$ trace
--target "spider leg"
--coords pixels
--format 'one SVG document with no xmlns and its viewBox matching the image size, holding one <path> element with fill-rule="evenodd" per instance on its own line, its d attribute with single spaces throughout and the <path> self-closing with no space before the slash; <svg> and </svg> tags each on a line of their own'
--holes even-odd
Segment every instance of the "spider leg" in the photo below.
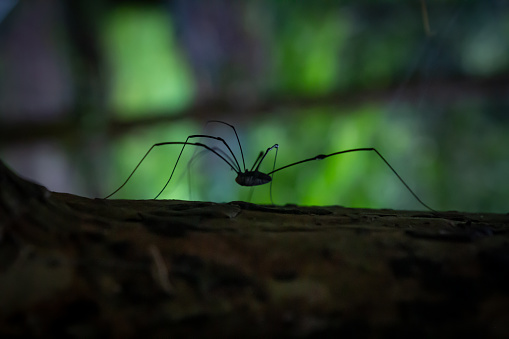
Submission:
<svg viewBox="0 0 509 339">
<path fill-rule="evenodd" d="M 266 174 L 270 175 L 276 172 L 289 167 L 303 163 L 316 160 L 320 160 L 336 155 L 353 152 L 362 151 L 372 151 L 376 153 L 390 169 L 407 189 L 420 204 L 431 211 L 436 213 L 436 211 L 423 202 L 413 191 L 408 185 L 396 171 L 382 155 L 374 148 L 357 148 L 355 149 L 346 150 L 325 155 L 321 154 L 314 157 L 295 162 L 272 171 Z"/>
<path fill-rule="evenodd" d="M 188 180 L 188 185 L 189 193 L 188 191 L 189 196 L 189 200 L 193 200 L 192 197 L 192 193 L 191 189 L 192 185 L 191 180 L 191 166 L 192 166 L 194 161 L 195 161 L 209 151 L 206 149 L 202 149 L 201 151 L 194 154 L 187 164 Z M 218 147 L 210 147 L 225 157 L 230 163 L 234 162 L 228 154 L 220 148 Z"/>
<path fill-rule="evenodd" d="M 234 160 L 229 156 L 227 152 L 226 152 L 220 148 L 219 147 L 211 146 L 212 149 L 219 153 L 232 164 L 234 164 Z M 200 157 L 208 151 L 207 149 L 203 149 L 202 151 L 195 154 L 193 156 L 190 160 L 191 163 Z M 239 171 L 240 171 L 240 168 L 235 168 Z"/>
<path fill-rule="evenodd" d="M 234 153 L 233 152 L 230 147 L 223 138 L 209 135 L 195 134 L 197 135 L 192 135 L 188 136 L 185 142 L 187 143 L 189 139 L 194 138 L 207 138 L 216 140 L 220 141 L 226 146 L 229 151 L 229 152 L 233 158 L 233 161 L 225 152 L 221 151 L 220 151 L 230 162 L 231 164 L 235 164 L 238 171 L 241 171 L 241 168 Z M 216 147 L 212 147 L 213 149 L 218 150 L 220 150 Z M 183 147 L 184 149 L 185 145 L 185 143 Z"/>
<path fill-rule="evenodd" d="M 264 154 L 264 153 L 262 150 L 257 157 L 251 169 L 250 170 L 251 172 L 255 170 L 254 169 L 257 164 L 260 160 Z"/>
<path fill-rule="evenodd" d="M 265 152 L 265 153 L 261 152 L 255 161 L 250 171 L 252 172 L 254 171 L 258 171 L 262 161 L 263 161 L 266 156 L 271 150 L 275 148 L 276 150 L 276 154 L 274 159 L 273 170 L 273 172 L 276 164 L 276 162 L 278 149 L 279 145 L 278 144 L 274 144 L 273 146 L 268 148 Z M 272 179 L 270 182 L 269 193 L 272 206 L 274 204 L 272 196 Z M 271 180 L 273 177 L 273 175 L 271 175 Z"/>
<path fill-rule="evenodd" d="M 274 205 L 272 193 L 273 176 L 273 172 L 271 175 L 271 180 L 269 188 L 269 193 L 272 206 L 273 205 Z M 278 150 L 278 146 L 277 144 L 272 147 L 276 146 L 276 152 L 273 165 L 273 171 L 274 171 L 276 163 L 277 156 Z"/>
<path fill-rule="evenodd" d="M 274 145 L 268 148 L 267 149 L 263 155 L 264 156 L 258 156 L 257 160 L 256 160 L 251 169 L 251 171 L 258 171 L 259 167 L 266 156 L 272 149 L 276 148 L 276 153 L 279 145 L 278 144 L 274 144 Z"/>
<path fill-rule="evenodd" d="M 217 120 L 210 120 L 205 124 L 212 123 L 218 123 L 226 125 L 232 128 L 235 134 L 240 150 L 241 156 L 242 158 L 244 171 L 246 171 L 245 161 L 244 158 L 243 151 L 238 135 L 234 126 L 230 124 L 223 121 Z"/>
<path fill-rule="evenodd" d="M 103 199 L 107 199 L 112 196 L 125 186 L 135 172 L 151 151 L 156 147 L 166 145 L 190 145 L 195 146 L 202 147 L 212 152 L 222 159 L 226 163 L 237 173 L 239 173 L 238 169 L 235 166 L 219 153 L 211 147 L 208 146 L 202 143 L 192 143 L 185 141 L 187 142 L 167 142 L 157 143 L 151 146 L 144 156 L 142 158 L 128 177 L 123 184 L 112 193 Z M 165 186 L 161 191 L 154 199 L 156 199 L 164 190 L 168 184 L 172 177 L 181 155 L 183 151 L 183 147 L 171 174 L 170 178 L 167 182 Z M 219 139 L 219 138 L 207 136 L 207 137 Z"/>
<path fill-rule="evenodd" d="M 188 136 L 186 140 L 183 144 L 183 146 L 175 164 L 173 169 L 169 178 L 162 189 L 156 196 L 154 199 L 156 199 L 160 196 L 167 186 L 171 180 L 174 173 L 177 165 L 183 152 L 185 147 L 188 143 L 188 140 L 192 138 L 207 138 L 221 141 L 228 149 L 233 157 L 237 166 L 234 170 L 238 173 L 240 170 L 240 166 L 233 152 L 225 140 L 219 137 L 216 137 L 208 135 L 196 134 L 198 135 L 192 135 Z M 226 162 L 233 168 L 235 167 L 231 166 L 235 163 L 231 162 Z M 214 149 L 214 148 L 210 149 L 218 155 L 222 156 L 212 149 Z M 227 160 L 226 159 L 222 157 L 225 161 Z"/>
</svg>

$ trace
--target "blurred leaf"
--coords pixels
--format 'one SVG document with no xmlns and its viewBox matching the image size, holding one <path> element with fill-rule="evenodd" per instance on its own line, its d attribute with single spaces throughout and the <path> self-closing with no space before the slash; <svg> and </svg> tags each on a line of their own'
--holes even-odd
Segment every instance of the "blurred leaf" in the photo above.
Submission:
<svg viewBox="0 0 509 339">
<path fill-rule="evenodd" d="M 107 22 L 105 33 L 105 47 L 113 73 L 111 103 L 115 110 L 125 117 L 135 117 L 148 111 L 158 111 L 166 113 L 180 109 L 186 106 L 191 102 L 194 90 L 191 75 L 174 38 L 173 25 L 168 14 L 156 8 L 146 7 L 131 7 L 125 6 L 115 8 Z"/>
<path fill-rule="evenodd" d="M 276 58 L 276 81 L 278 89 L 296 94 L 311 95 L 323 94 L 333 89 L 337 78 L 345 76 L 339 72 L 345 69 L 341 68 L 340 51 L 346 39 L 349 22 L 337 11 L 322 11 L 311 16 L 306 7 L 297 7 L 289 13 L 290 17 L 279 28 L 273 47 Z"/>
</svg>

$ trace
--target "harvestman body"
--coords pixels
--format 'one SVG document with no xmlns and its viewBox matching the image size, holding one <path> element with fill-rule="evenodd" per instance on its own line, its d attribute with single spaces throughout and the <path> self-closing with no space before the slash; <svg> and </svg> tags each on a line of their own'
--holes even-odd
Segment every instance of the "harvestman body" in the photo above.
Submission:
<svg viewBox="0 0 509 339">
<path fill-rule="evenodd" d="M 237 139 L 241 154 L 243 166 L 242 170 L 236 156 L 223 138 L 209 135 L 196 134 L 188 136 L 185 142 L 167 142 L 157 143 L 152 146 L 143 157 L 125 181 L 119 188 L 105 198 L 106 200 L 122 189 L 154 147 L 166 145 L 183 145 L 179 155 L 169 178 L 164 186 L 154 199 L 158 198 L 168 185 L 172 178 L 178 163 L 186 145 L 202 147 L 214 153 L 230 166 L 232 170 L 236 172 L 237 176 L 235 180 L 240 186 L 256 186 L 266 184 L 272 182 L 272 177 L 274 173 L 292 166 L 311 161 L 324 159 L 336 155 L 353 152 L 362 151 L 372 151 L 376 153 L 391 170 L 419 203 L 431 211 L 435 211 L 423 202 L 410 188 L 384 157 L 374 148 L 358 148 L 341 151 L 325 155 L 321 154 L 311 158 L 306 159 L 275 169 L 268 173 L 259 172 L 259 167 L 266 156 L 271 150 L 276 149 L 276 156 L 277 158 L 278 144 L 273 145 L 264 152 L 260 152 L 251 169 L 246 169 L 243 152 L 238 135 L 234 126 L 225 122 L 216 120 L 212 120 L 207 123 L 220 123 L 228 126 L 232 128 Z M 226 153 L 217 147 L 211 147 L 205 144 L 198 142 L 187 142 L 193 138 L 205 138 L 217 140 L 223 143 L 228 150 L 231 157 Z M 273 164 L 275 168 L 276 157 Z"/>
</svg>

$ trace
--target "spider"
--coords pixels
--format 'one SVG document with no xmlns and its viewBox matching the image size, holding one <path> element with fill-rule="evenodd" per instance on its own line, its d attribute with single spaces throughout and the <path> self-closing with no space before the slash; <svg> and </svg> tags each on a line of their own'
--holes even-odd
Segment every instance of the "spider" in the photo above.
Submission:
<svg viewBox="0 0 509 339">
<path fill-rule="evenodd" d="M 206 123 L 219 123 L 230 127 L 235 134 L 240 150 L 242 162 L 242 168 L 240 165 L 237 158 L 230 147 L 223 138 L 211 135 L 199 134 L 189 135 L 185 142 L 163 142 L 152 145 L 122 185 L 104 199 L 108 199 L 124 187 L 141 164 L 152 150 L 156 147 L 166 145 L 183 145 L 169 178 L 160 192 L 153 198 L 156 199 L 161 195 L 168 185 L 172 178 L 186 145 L 201 147 L 213 153 L 223 160 L 237 175 L 235 181 L 242 186 L 257 186 L 269 183 L 272 183 L 273 174 L 284 169 L 300 164 L 311 161 L 320 160 L 336 155 L 354 152 L 365 151 L 370 151 L 376 153 L 380 158 L 390 169 L 419 203 L 430 211 L 435 211 L 421 200 L 383 156 L 374 148 L 357 148 L 345 150 L 328 154 L 320 154 L 310 158 L 291 163 L 282 167 L 275 169 L 275 159 L 273 170 L 267 173 L 261 172 L 259 168 L 262 162 L 270 151 L 276 149 L 276 159 L 279 145 L 275 143 L 272 147 L 267 148 L 265 152 L 261 151 L 250 169 L 246 168 L 242 147 L 238 135 L 234 126 L 228 123 L 217 120 L 211 120 Z M 205 138 L 219 141 L 225 145 L 230 155 L 216 147 L 212 147 L 200 142 L 188 142 L 194 138 Z"/>
</svg>

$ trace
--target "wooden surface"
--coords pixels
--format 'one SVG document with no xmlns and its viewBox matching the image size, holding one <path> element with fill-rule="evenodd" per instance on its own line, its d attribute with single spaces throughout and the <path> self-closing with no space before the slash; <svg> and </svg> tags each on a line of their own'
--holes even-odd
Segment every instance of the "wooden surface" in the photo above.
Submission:
<svg viewBox="0 0 509 339">
<path fill-rule="evenodd" d="M 92 337 L 106 336 L 121 337 L 141 336 L 148 337 L 225 337 L 242 335 L 249 337 L 317 337 L 343 335 L 349 337 L 475 337 L 509 337 L 509 215 L 355 209 L 339 207 L 260 206 L 243 202 L 217 203 L 166 200 L 148 201 L 89 199 L 73 195 L 49 192 L 45 188 L 22 180 L 0 163 L 0 335 L 22 335 Z"/>
</svg>

